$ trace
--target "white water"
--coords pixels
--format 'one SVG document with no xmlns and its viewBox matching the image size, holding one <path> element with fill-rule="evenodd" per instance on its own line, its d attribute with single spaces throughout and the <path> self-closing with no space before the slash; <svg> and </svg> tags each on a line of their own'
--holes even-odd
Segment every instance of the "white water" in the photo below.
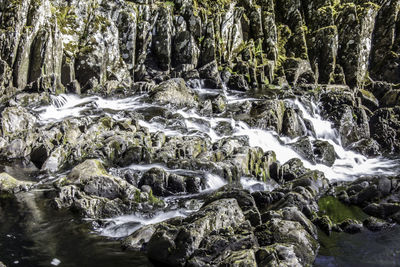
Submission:
<svg viewBox="0 0 400 267">
<path fill-rule="evenodd" d="M 186 210 L 174 210 L 176 211 L 163 212 L 156 215 L 150 218 L 146 218 L 141 215 L 127 215 L 103 220 L 104 222 L 108 222 L 111 224 L 103 228 L 98 229 L 98 233 L 101 235 L 114 238 L 118 238 L 127 236 L 133 233 L 137 230 L 146 225 L 154 224 L 176 217 L 186 217 L 191 213 Z"/>
<path fill-rule="evenodd" d="M 287 100 L 287 104 L 295 106 L 302 114 L 303 118 L 309 120 L 315 129 L 315 133 L 307 133 L 311 141 L 318 139 L 327 141 L 333 145 L 338 158 L 332 167 L 320 164 L 313 164 L 302 157 L 287 144 L 297 141 L 286 137 L 280 137 L 276 132 L 251 128 L 245 123 L 229 117 L 209 117 L 200 115 L 193 109 L 182 109 L 174 111 L 181 116 L 186 129 L 182 130 L 169 128 L 161 122 L 139 120 L 140 125 L 148 128 L 151 133 L 161 131 L 170 136 L 199 135 L 208 136 L 213 143 L 227 136 L 221 136 L 216 130 L 216 126 L 222 122 L 228 123 L 233 130 L 233 136 L 247 136 L 249 140 L 249 145 L 253 147 L 259 147 L 266 151 L 274 151 L 279 162 L 284 163 L 293 158 L 301 158 L 306 168 L 323 171 L 328 179 L 339 180 L 350 180 L 365 175 L 375 175 L 382 174 L 389 175 L 394 174 L 394 169 L 399 163 L 382 158 L 373 158 L 369 159 L 355 152 L 344 149 L 341 145 L 340 138 L 330 122 L 323 120 L 319 113 L 317 105 L 311 102 L 309 109 L 298 100 L 291 101 Z M 79 98 L 73 95 L 63 95 L 53 98 L 54 105 L 37 109 L 40 120 L 44 123 L 59 121 L 66 118 L 84 116 L 84 112 L 95 108 L 106 112 L 126 110 L 137 110 L 144 107 L 160 107 L 153 104 L 143 103 L 143 96 L 120 99 L 105 99 L 98 97 Z M 160 222 L 176 216 L 187 216 L 192 210 L 176 208 L 165 212 L 159 213 L 149 218 L 138 215 L 128 215 L 106 220 L 110 225 L 99 230 L 100 234 L 111 237 L 121 237 L 129 235 L 144 225 Z M 202 193 L 216 190 L 228 183 L 223 179 L 215 174 L 179 169 L 171 169 L 159 164 L 149 165 L 132 165 L 127 168 L 143 172 L 155 167 L 164 169 L 165 171 L 179 174 L 192 172 L 200 175 L 206 179 L 206 188 Z M 245 101 L 254 101 L 259 99 L 240 97 L 230 94 L 226 91 L 197 88 L 196 92 L 200 94 L 224 94 L 229 104 L 235 104 Z M 275 184 L 266 184 L 243 176 L 240 181 L 244 188 L 254 191 L 261 190 L 273 190 Z M 192 196 L 166 197 L 166 203 L 171 199 L 190 197 Z"/>
<path fill-rule="evenodd" d="M 246 123 L 229 118 L 219 117 L 208 117 L 200 115 L 193 109 L 181 109 L 174 112 L 183 116 L 186 130 L 191 133 L 182 132 L 175 129 L 170 129 L 161 123 L 155 122 L 139 121 L 140 125 L 149 128 L 149 132 L 155 132 L 162 131 L 167 135 L 194 135 L 202 133 L 209 137 L 212 142 L 217 141 L 225 137 L 218 134 L 215 129 L 216 125 L 221 122 L 227 122 L 231 125 L 235 136 L 248 136 L 250 145 L 254 147 L 260 147 L 265 151 L 273 150 L 276 154 L 277 158 L 282 164 L 293 158 L 299 158 L 303 160 L 305 167 L 318 170 L 323 171 L 328 179 L 341 180 L 350 180 L 363 175 L 387 174 L 388 175 L 395 174 L 389 170 L 397 166 L 397 162 L 380 158 L 373 158 L 369 159 L 353 151 L 345 150 L 341 145 L 340 139 L 331 122 L 322 119 L 319 114 L 319 110 L 315 103 L 310 103 L 311 107 L 307 109 L 298 99 L 291 101 L 287 100 L 288 103 L 298 108 L 301 112 L 303 118 L 309 120 L 313 125 L 315 132 L 315 137 L 310 132 L 308 136 L 312 141 L 317 139 L 327 141 L 334 146 L 338 158 L 332 168 L 322 164 L 313 164 L 304 159 L 295 151 L 285 144 L 297 141 L 286 137 L 279 137 L 277 133 L 260 129 L 254 129 L 249 127 Z M 38 109 L 40 119 L 43 123 L 54 121 L 58 121 L 68 117 L 78 117 L 82 116 L 82 112 L 94 108 L 105 110 L 121 111 L 122 110 L 136 110 L 145 107 L 159 107 L 159 106 L 146 103 L 142 101 L 143 96 L 132 97 L 124 99 L 105 99 L 98 97 L 94 97 L 80 98 L 74 95 L 62 95 L 53 98 L 54 105 Z M 226 95 L 229 103 L 233 103 L 241 101 L 253 101 L 258 99 L 252 98 L 245 98 L 230 94 L 223 90 L 222 93 Z M 209 89 L 195 88 L 199 94 L 208 94 L 213 93 L 213 90 Z M 216 91 L 220 93 L 221 89 Z"/>
</svg>

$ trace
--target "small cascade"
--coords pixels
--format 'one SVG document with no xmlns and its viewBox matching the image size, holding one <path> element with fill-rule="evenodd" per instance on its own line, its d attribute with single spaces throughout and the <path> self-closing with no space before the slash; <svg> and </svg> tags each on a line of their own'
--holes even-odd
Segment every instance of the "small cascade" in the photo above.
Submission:
<svg viewBox="0 0 400 267">
<path fill-rule="evenodd" d="M 142 215 L 127 215 L 103 220 L 102 224 L 107 225 L 96 230 L 100 235 L 114 238 L 118 238 L 127 236 L 133 233 L 137 230 L 146 225 L 155 224 L 167 220 L 171 218 L 180 217 L 186 217 L 191 213 L 185 210 L 176 210 L 172 211 L 164 212 L 150 216 L 146 217 Z"/>
<path fill-rule="evenodd" d="M 340 138 L 332 123 L 322 118 L 320 110 L 316 103 L 310 102 L 306 105 L 298 98 L 294 100 L 285 100 L 286 103 L 293 106 L 300 111 L 303 125 L 305 120 L 310 122 L 314 130 L 307 133 L 307 137 L 312 141 L 319 140 L 327 141 L 334 147 L 337 158 L 333 166 L 329 167 L 325 165 L 312 163 L 305 159 L 289 146 L 287 144 L 293 143 L 297 140 L 279 136 L 276 132 L 252 128 L 242 121 L 223 116 L 215 117 L 200 115 L 197 110 L 190 108 L 177 109 L 173 112 L 183 118 L 184 129 L 173 125 L 182 125 L 172 123 L 166 124 L 158 120 L 140 120 L 138 124 L 148 128 L 150 132 L 163 132 L 168 136 L 189 136 L 198 135 L 209 138 L 213 143 L 225 137 L 216 131 L 216 124 L 223 122 L 228 123 L 233 130 L 233 136 L 247 136 L 251 147 L 260 147 L 265 151 L 275 151 L 277 159 L 282 164 L 293 158 L 300 158 L 304 162 L 304 166 L 308 168 L 323 171 L 328 179 L 341 180 L 350 180 L 363 175 L 385 174 L 390 175 L 397 162 L 380 158 L 369 159 L 351 150 L 347 150 L 341 146 Z M 162 106 L 144 101 L 146 94 L 122 99 L 106 99 L 99 97 L 91 97 L 81 98 L 75 95 L 66 95 L 52 96 L 52 105 L 38 109 L 40 119 L 44 123 L 61 120 L 70 117 L 82 117 L 85 111 L 92 109 L 98 109 L 115 116 L 116 112 L 124 110 L 139 111 L 144 108 L 163 108 Z M 221 94 L 225 96 L 228 104 L 235 104 L 247 101 L 260 101 L 260 99 L 248 97 L 242 92 L 233 93 L 226 89 L 204 89 L 201 80 L 193 84 L 196 92 L 200 95 Z"/>
<path fill-rule="evenodd" d="M 165 107 L 146 101 L 146 94 L 122 99 L 107 99 L 95 96 L 83 98 L 75 95 L 66 95 L 52 96 L 52 105 L 37 110 L 40 121 L 44 124 L 72 117 L 79 118 L 90 112 L 90 116 L 104 116 L 104 113 L 117 119 L 124 119 L 125 113 L 119 111 L 134 111 L 144 116 L 138 121 L 142 127 L 146 127 L 152 133 L 162 132 L 167 136 L 198 136 L 205 138 L 214 143 L 224 138 L 235 136 L 246 136 L 251 147 L 260 147 L 264 152 L 274 151 L 279 162 L 283 164 L 293 158 L 300 158 L 306 168 L 322 171 L 329 180 L 351 180 L 364 175 L 393 174 L 399 162 L 380 158 L 373 158 L 369 159 L 355 152 L 342 147 L 339 135 L 331 122 L 323 119 L 317 103 L 309 102 L 305 104 L 301 99 L 285 100 L 286 104 L 297 110 L 307 138 L 312 142 L 317 140 L 326 141 L 334 147 L 337 158 L 332 167 L 321 164 L 316 164 L 304 158 L 292 148 L 291 144 L 295 143 L 299 138 L 291 138 L 282 136 L 271 130 L 252 128 L 244 121 L 234 118 L 234 116 L 223 113 L 216 115 L 205 115 L 193 108 L 168 109 L 168 114 L 174 115 L 168 118 L 162 116 L 160 110 L 165 110 Z M 140 179 L 144 173 L 154 168 L 160 168 L 166 172 L 189 177 L 201 177 L 203 188 L 198 193 L 190 194 L 184 193 L 162 198 L 165 204 L 162 212 L 152 212 L 137 214 L 132 214 L 101 220 L 96 231 L 99 235 L 115 238 L 119 238 L 127 236 L 146 225 L 158 223 L 176 217 L 186 217 L 200 208 L 205 195 L 208 195 L 226 185 L 227 181 L 214 173 L 202 170 L 171 169 L 162 164 L 133 164 L 125 168 L 116 168 L 114 174 L 118 176 L 125 171 L 132 171 L 134 179 Z M 225 88 L 221 90 L 203 88 L 201 81 L 197 81 L 194 91 L 201 97 L 207 98 L 222 95 L 226 98 L 227 105 L 235 106 L 247 101 L 264 101 L 261 99 L 248 97 L 245 93 L 237 92 L 233 93 Z M 251 192 L 260 191 L 271 191 L 278 185 L 273 181 L 262 182 L 250 177 L 241 177 L 240 182 L 243 187 Z M 223 124 L 229 131 L 219 131 L 217 126 Z M 313 131 L 307 129 L 305 124 L 313 126 Z"/>
</svg>

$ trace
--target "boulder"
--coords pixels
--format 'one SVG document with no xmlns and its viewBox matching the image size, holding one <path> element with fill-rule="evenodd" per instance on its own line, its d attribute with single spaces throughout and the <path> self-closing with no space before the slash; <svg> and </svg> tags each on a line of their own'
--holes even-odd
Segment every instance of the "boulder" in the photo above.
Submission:
<svg viewBox="0 0 400 267">
<path fill-rule="evenodd" d="M 108 174 L 100 160 L 92 160 L 87 160 L 84 162 L 73 168 L 71 172 L 67 176 L 69 185 L 70 184 L 76 185 L 82 189 L 82 191 L 88 194 L 111 199 L 127 197 L 131 197 L 135 193 L 137 189 L 133 186 L 129 184 L 124 180 L 118 177 L 114 177 Z"/>
<path fill-rule="evenodd" d="M 33 183 L 25 181 L 20 181 L 16 179 L 10 175 L 4 172 L 0 174 L 0 194 L 13 194 L 23 190 L 25 191 L 29 189 L 32 185 Z"/>
<path fill-rule="evenodd" d="M 187 87 L 184 80 L 180 78 L 176 78 L 163 82 L 154 88 L 149 94 L 150 100 L 163 105 L 170 104 L 174 106 L 183 107 L 189 107 L 197 105 L 197 98 L 193 92 Z"/>
<path fill-rule="evenodd" d="M 139 250 L 137 251 L 144 250 L 151 237 L 154 233 L 156 229 L 157 225 L 146 225 L 148 226 L 144 226 L 126 238 L 122 241 L 122 247 L 125 249 L 134 250 Z"/>
<path fill-rule="evenodd" d="M 150 259 L 162 263 L 175 266 L 184 266 L 189 258 L 199 247 L 203 239 L 209 235 L 213 231 L 229 227 L 236 228 L 246 220 L 236 200 L 234 199 L 222 199 L 211 203 L 203 207 L 196 213 L 184 219 L 177 220 L 175 219 L 168 221 L 158 226 L 154 234 L 151 238 L 148 244 L 148 255 Z"/>
<path fill-rule="evenodd" d="M 315 155 L 316 162 L 319 163 L 329 166 L 333 165 L 336 159 L 336 153 L 333 145 L 326 141 L 317 140 L 313 142 L 313 151 Z"/>
</svg>

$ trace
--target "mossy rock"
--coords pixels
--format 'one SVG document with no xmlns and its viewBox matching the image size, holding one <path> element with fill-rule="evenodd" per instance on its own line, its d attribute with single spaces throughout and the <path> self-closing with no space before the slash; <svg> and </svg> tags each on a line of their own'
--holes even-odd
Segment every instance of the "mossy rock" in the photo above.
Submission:
<svg viewBox="0 0 400 267">
<path fill-rule="evenodd" d="M 0 194 L 11 194 L 16 193 L 31 186 L 33 184 L 30 182 L 20 181 L 16 179 L 7 173 L 1 173 L 0 176 Z"/>
</svg>

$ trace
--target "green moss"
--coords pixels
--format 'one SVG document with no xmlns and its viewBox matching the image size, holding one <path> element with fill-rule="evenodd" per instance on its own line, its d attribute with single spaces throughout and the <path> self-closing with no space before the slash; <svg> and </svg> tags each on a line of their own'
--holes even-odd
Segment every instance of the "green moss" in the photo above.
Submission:
<svg viewBox="0 0 400 267">
<path fill-rule="evenodd" d="M 164 201 L 154 196 L 152 190 L 150 190 L 149 195 L 149 202 L 154 205 L 160 205 L 160 206 L 164 204 Z"/>
<path fill-rule="evenodd" d="M 339 223 L 347 219 L 353 219 L 362 221 L 368 217 L 359 207 L 355 206 L 348 206 L 344 204 L 334 197 L 329 196 L 321 198 L 318 202 L 320 215 L 326 215 L 335 223 Z"/>
<path fill-rule="evenodd" d="M 140 190 L 136 190 L 134 196 L 134 198 L 135 202 L 140 203 L 141 201 L 141 197 L 140 199 L 141 194 Z"/>
</svg>

